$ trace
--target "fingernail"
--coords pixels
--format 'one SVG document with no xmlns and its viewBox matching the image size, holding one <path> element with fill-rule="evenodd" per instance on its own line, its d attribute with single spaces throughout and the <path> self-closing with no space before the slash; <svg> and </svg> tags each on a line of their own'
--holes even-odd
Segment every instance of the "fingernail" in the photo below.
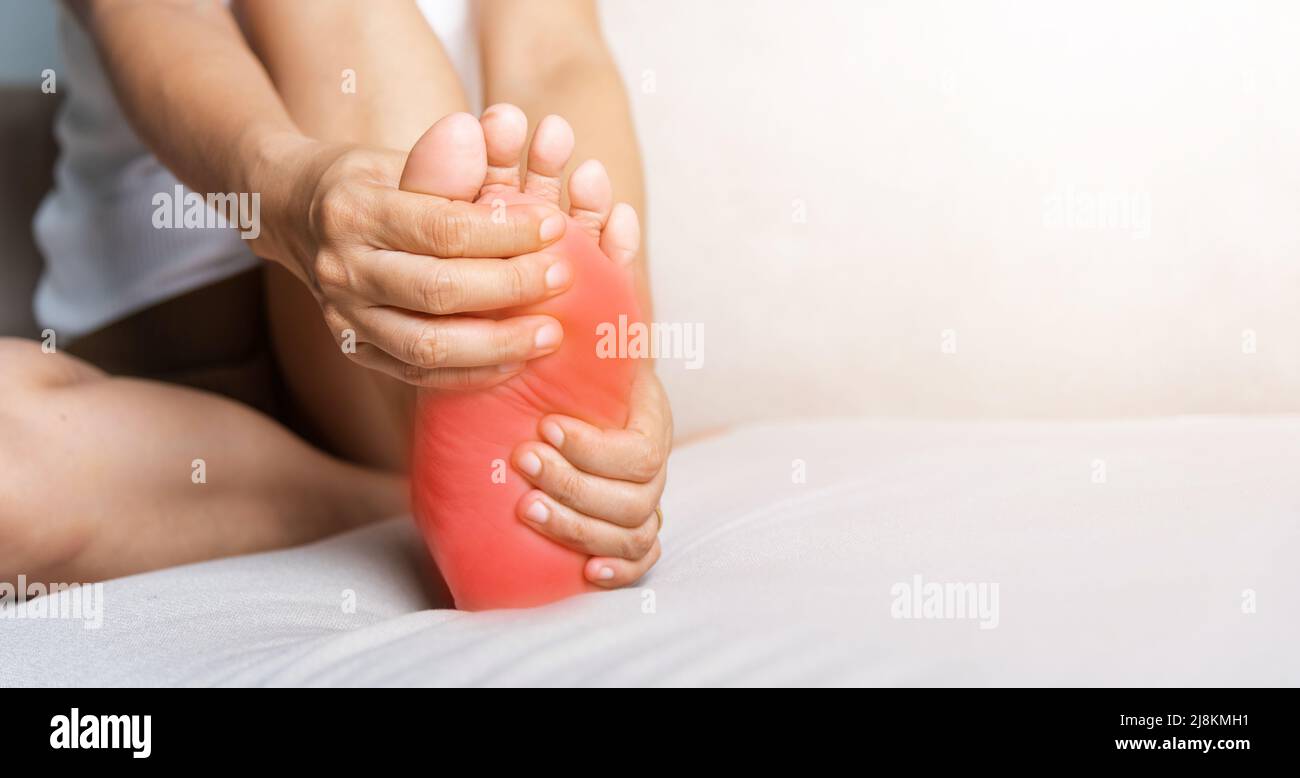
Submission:
<svg viewBox="0 0 1300 778">
<path fill-rule="evenodd" d="M 542 466 L 540 458 L 535 454 L 531 452 L 527 452 L 519 458 L 518 463 L 519 468 L 526 474 L 530 476 L 535 476 L 540 473 Z"/>
<path fill-rule="evenodd" d="M 545 219 L 540 226 L 539 237 L 544 242 L 549 242 L 558 238 L 565 232 L 566 224 L 565 217 L 561 214 L 555 214 Z"/>
<path fill-rule="evenodd" d="M 538 329 L 535 335 L 534 344 L 536 349 L 549 349 L 559 344 L 562 338 L 562 330 L 558 324 L 553 323 L 545 325 Z"/>
<path fill-rule="evenodd" d="M 508 364 L 502 364 L 497 367 L 498 371 L 502 373 L 511 373 L 522 369 L 523 365 L 522 363 L 510 363 Z"/>
<path fill-rule="evenodd" d="M 614 578 L 615 573 L 613 569 L 607 566 L 605 567 L 601 567 L 598 573 L 598 579 L 603 580 L 609 580 Z"/>
<path fill-rule="evenodd" d="M 549 510 L 541 500 L 537 500 L 525 511 L 525 516 L 532 521 L 539 523 L 545 523 L 549 517 Z"/>
<path fill-rule="evenodd" d="M 567 263 L 562 261 L 558 261 L 546 271 L 544 278 L 546 286 L 552 290 L 563 288 L 569 283 L 571 276 Z"/>
<path fill-rule="evenodd" d="M 556 448 L 560 448 L 563 444 L 564 440 L 564 434 L 559 425 L 551 421 L 547 421 L 542 424 L 541 429 L 542 434 L 546 441 Z"/>
</svg>

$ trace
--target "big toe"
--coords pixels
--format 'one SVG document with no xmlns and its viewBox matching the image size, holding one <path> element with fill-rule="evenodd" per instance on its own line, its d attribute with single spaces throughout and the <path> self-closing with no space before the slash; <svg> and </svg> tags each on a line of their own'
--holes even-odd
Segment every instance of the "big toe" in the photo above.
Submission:
<svg viewBox="0 0 1300 778">
<path fill-rule="evenodd" d="M 411 150 L 399 184 L 400 189 L 457 200 L 471 201 L 477 197 L 484 183 L 487 170 L 487 155 L 483 129 L 476 118 L 466 113 L 454 113 L 443 118 L 426 131 Z"/>
</svg>

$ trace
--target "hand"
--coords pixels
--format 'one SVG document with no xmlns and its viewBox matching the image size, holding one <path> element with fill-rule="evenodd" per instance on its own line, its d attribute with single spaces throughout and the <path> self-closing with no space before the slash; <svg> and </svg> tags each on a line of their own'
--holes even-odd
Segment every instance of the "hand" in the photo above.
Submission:
<svg viewBox="0 0 1300 778">
<path fill-rule="evenodd" d="M 556 351 L 564 335 L 559 323 L 550 316 L 532 315 L 500 319 L 461 315 L 531 304 L 564 292 L 573 276 L 562 259 L 539 252 L 565 232 L 564 217 L 548 206 L 513 206 L 501 209 L 398 190 L 405 155 L 393 151 L 312 142 L 288 155 L 298 160 L 279 206 L 270 214 L 259 251 L 284 265 L 308 286 L 321 306 L 326 324 L 350 359 L 417 387 L 476 388 L 503 381 L 522 369 L 522 362 Z"/>
<path fill-rule="evenodd" d="M 549 444 L 532 441 L 520 445 L 514 452 L 515 466 L 537 487 L 522 498 L 516 512 L 527 525 L 564 546 L 592 555 L 585 568 L 586 579 L 599 586 L 613 589 L 634 583 L 660 559 L 659 520 L 655 512 L 665 485 L 667 460 L 672 444 L 672 418 L 667 396 L 648 362 L 639 371 L 633 387 L 628 424 L 625 429 L 603 430 L 572 417 L 553 415 L 542 418 L 538 432 Z"/>
</svg>

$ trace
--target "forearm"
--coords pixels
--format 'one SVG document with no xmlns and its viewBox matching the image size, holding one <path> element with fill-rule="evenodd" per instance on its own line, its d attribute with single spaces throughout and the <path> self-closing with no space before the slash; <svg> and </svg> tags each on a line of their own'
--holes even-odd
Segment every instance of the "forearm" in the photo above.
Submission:
<svg viewBox="0 0 1300 778">
<path fill-rule="evenodd" d="M 408 151 L 423 132 L 447 113 L 466 109 L 466 100 L 454 69 L 416 4 L 407 0 L 232 0 L 232 10 L 250 45 L 265 67 L 294 122 L 309 136 L 326 141 L 345 141 Z"/>
<path fill-rule="evenodd" d="M 577 143 L 575 162 L 595 158 L 605 165 L 613 182 L 615 200 L 630 203 L 641 217 L 643 237 L 647 218 L 643 168 L 627 96 L 619 72 L 601 34 L 593 5 L 586 0 L 567 3 L 530 4 L 513 0 L 487 0 L 481 7 L 485 103 L 510 102 L 523 108 L 533 126 L 548 114 L 560 114 L 574 127 Z M 644 241 L 637 269 L 639 281 L 638 296 L 646 318 L 652 314 Z"/>
<path fill-rule="evenodd" d="M 290 178 L 283 167 L 303 155 L 310 142 L 300 135 L 260 64 L 247 47 L 231 16 L 221 3 L 186 0 L 153 0 L 149 2 L 122 2 L 118 0 L 69 0 L 70 5 L 95 42 L 122 110 L 141 139 L 168 169 L 194 191 L 260 193 L 263 215 L 289 197 Z M 287 251 L 268 234 L 257 248 L 261 255 L 279 259 Z"/>
</svg>

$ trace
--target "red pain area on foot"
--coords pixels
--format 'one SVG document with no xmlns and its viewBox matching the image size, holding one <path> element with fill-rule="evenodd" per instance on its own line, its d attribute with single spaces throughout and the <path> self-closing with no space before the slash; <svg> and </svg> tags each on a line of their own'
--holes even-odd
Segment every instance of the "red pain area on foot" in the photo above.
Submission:
<svg viewBox="0 0 1300 778">
<path fill-rule="evenodd" d="M 555 317 L 564 328 L 564 340 L 558 351 L 527 363 L 522 373 L 488 389 L 470 392 L 426 392 L 421 396 L 414 438 L 412 485 L 416 519 L 430 550 L 460 609 L 471 610 L 536 606 L 596 588 L 583 575 L 588 556 L 560 546 L 523 523 L 518 516 L 520 499 L 533 487 L 511 464 L 513 449 L 522 442 L 540 439 L 538 428 L 543 415 L 556 413 L 572 416 L 607 429 L 626 425 L 629 395 L 636 368 L 635 359 L 611 355 L 606 340 L 611 327 L 641 321 L 630 269 L 606 257 L 592 238 L 570 218 L 565 236 L 545 250 L 568 261 L 575 279 L 568 291 L 536 305 L 489 314 L 497 318 L 537 312 Z M 492 194 L 510 205 L 544 202 L 527 194 Z"/>
</svg>

